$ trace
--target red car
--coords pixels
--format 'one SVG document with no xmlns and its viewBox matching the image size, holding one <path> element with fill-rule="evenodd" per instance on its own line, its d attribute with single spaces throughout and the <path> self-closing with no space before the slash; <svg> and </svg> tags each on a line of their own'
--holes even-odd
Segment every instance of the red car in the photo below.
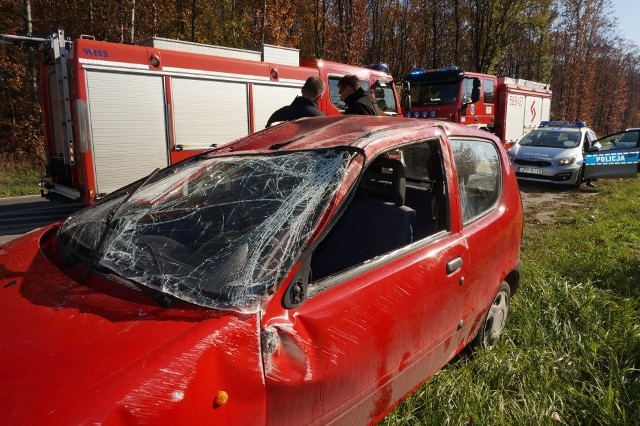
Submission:
<svg viewBox="0 0 640 426">
<path fill-rule="evenodd" d="M 313 118 L 284 123 L 154 173 L 59 223 L 37 230 L 0 247 L 0 417 L 5 424 L 289 424 L 364 424 L 377 422 L 467 345 L 492 343 L 503 330 L 511 295 L 518 284 L 523 215 L 519 192 L 510 162 L 497 138 L 483 131 L 444 122 L 382 117 L 344 116 Z"/>
</svg>

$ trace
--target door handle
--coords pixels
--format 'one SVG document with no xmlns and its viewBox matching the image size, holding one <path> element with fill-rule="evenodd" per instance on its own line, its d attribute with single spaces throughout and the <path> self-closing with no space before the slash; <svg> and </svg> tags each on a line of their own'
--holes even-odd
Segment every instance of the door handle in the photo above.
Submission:
<svg viewBox="0 0 640 426">
<path fill-rule="evenodd" d="M 463 265 L 463 261 L 461 257 L 456 257 L 448 262 L 446 266 L 446 271 L 447 275 L 449 275 L 461 268 Z"/>
</svg>

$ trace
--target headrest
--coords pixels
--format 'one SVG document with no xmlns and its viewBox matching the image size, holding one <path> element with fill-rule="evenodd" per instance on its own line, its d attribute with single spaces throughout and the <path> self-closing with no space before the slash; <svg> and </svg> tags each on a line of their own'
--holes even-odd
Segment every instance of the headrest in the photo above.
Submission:
<svg viewBox="0 0 640 426">
<path fill-rule="evenodd" d="M 383 201 L 390 201 L 399 206 L 403 206 L 405 201 L 405 193 L 406 183 L 404 165 L 400 160 L 383 157 L 378 157 L 370 164 L 366 170 L 360 187 L 359 194 L 365 197 Z"/>
</svg>

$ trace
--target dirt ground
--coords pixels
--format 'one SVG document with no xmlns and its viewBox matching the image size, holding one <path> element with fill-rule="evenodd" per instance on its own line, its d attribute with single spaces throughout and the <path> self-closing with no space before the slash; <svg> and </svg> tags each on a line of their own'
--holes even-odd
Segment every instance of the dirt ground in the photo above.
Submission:
<svg viewBox="0 0 640 426">
<path fill-rule="evenodd" d="M 525 182 L 520 181 L 519 183 L 522 200 L 528 222 L 532 221 L 540 223 L 552 223 L 567 210 L 579 206 L 583 203 L 585 198 L 591 197 L 598 193 L 598 189 L 587 187 L 583 185 L 579 190 L 559 186 Z"/>
</svg>

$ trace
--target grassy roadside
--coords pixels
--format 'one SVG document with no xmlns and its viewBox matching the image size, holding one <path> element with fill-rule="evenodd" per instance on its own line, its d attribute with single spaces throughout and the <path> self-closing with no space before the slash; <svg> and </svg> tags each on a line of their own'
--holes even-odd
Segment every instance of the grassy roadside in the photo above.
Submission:
<svg viewBox="0 0 640 426">
<path fill-rule="evenodd" d="M 512 302 L 506 335 L 497 346 L 453 362 L 386 418 L 383 424 L 436 425 L 580 425 L 584 424 L 613 425 L 635 424 L 640 418 L 640 282 L 640 179 L 628 181 L 600 181 L 597 195 L 583 199 L 573 207 L 564 206 L 555 213 L 555 220 L 548 222 L 536 221 L 532 211 L 527 212 L 522 256 L 523 274 L 519 290 Z M 555 206 L 544 205 L 538 209 L 551 209 Z"/>
<path fill-rule="evenodd" d="M 35 170 L 27 165 L 11 165 L 4 162 L 0 165 L 0 198 L 4 197 L 28 195 L 36 195 L 40 193 L 38 183 L 41 179 L 41 172 Z"/>
</svg>

